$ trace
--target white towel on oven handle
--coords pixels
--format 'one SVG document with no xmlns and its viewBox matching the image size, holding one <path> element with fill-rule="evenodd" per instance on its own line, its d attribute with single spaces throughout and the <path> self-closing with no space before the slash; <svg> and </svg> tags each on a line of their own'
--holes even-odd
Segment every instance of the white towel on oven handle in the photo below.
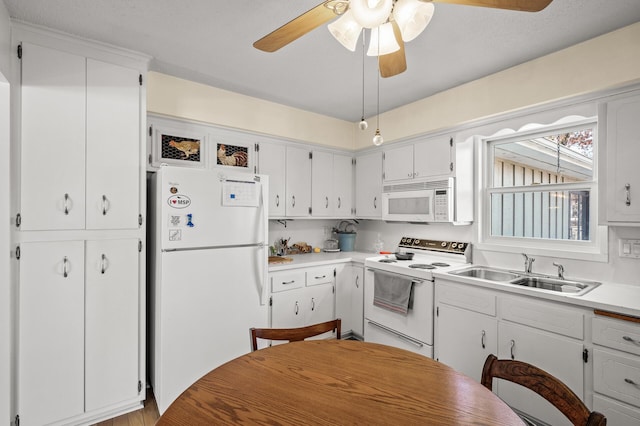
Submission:
<svg viewBox="0 0 640 426">
<path fill-rule="evenodd" d="M 373 304 L 379 307 L 390 311 L 407 315 L 412 306 L 413 284 L 414 282 L 412 278 L 398 275 L 374 271 L 374 295 Z"/>
</svg>

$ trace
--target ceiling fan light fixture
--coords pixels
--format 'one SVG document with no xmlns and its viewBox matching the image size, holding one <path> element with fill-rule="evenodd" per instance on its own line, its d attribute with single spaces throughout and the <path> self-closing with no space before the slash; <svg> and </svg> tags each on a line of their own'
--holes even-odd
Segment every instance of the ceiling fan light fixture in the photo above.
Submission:
<svg viewBox="0 0 640 426">
<path fill-rule="evenodd" d="M 351 51 L 355 51 L 358 38 L 362 30 L 362 26 L 353 18 L 353 14 L 351 10 L 347 10 L 341 17 L 328 25 L 329 31 L 337 41 L 341 43 L 344 47 Z"/>
<path fill-rule="evenodd" d="M 425 2 L 418 0 L 398 0 L 393 9 L 393 16 L 401 31 L 403 41 L 408 42 L 416 38 L 426 28 L 434 14 L 435 6 L 430 2 Z"/>
<path fill-rule="evenodd" d="M 393 8 L 393 0 L 349 0 L 349 8 L 353 13 L 355 19 L 363 28 L 374 28 L 386 22 Z"/>
<path fill-rule="evenodd" d="M 386 55 L 400 50 L 400 46 L 397 41 L 394 33 L 393 26 L 390 22 L 384 24 L 371 30 L 371 34 L 369 46 L 367 53 L 368 56 L 377 56 Z"/>
</svg>

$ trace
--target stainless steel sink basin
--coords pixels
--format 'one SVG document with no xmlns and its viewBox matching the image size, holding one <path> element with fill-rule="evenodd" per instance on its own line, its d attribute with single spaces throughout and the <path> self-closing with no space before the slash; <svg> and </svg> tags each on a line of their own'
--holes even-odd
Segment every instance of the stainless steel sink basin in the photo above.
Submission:
<svg viewBox="0 0 640 426">
<path fill-rule="evenodd" d="M 479 279 L 496 282 L 503 284 L 516 285 L 533 289 L 564 293 L 579 296 L 583 295 L 600 285 L 600 282 L 567 280 L 537 275 L 533 275 L 483 266 L 475 266 L 464 269 L 450 272 L 448 274 Z"/>
<path fill-rule="evenodd" d="M 474 267 L 459 271 L 449 272 L 453 275 L 456 275 L 477 278 L 493 281 L 509 281 L 515 279 L 519 277 L 519 275 L 514 273 L 494 269 L 485 267 Z"/>
<path fill-rule="evenodd" d="M 531 276 L 524 276 L 509 282 L 512 284 L 534 288 L 558 292 L 569 293 L 575 295 L 581 295 L 586 293 L 601 284 L 597 282 L 581 282 L 543 277 Z"/>
</svg>

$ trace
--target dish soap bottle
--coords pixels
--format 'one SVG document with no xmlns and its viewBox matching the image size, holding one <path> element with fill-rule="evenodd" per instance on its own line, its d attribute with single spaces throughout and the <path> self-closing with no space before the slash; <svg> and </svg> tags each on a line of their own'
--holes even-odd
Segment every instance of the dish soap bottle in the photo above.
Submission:
<svg viewBox="0 0 640 426">
<path fill-rule="evenodd" d="M 382 240 L 381 239 L 381 234 L 379 233 L 378 232 L 376 241 L 374 243 L 374 249 L 375 253 L 380 253 L 378 252 L 383 251 L 384 244 Z"/>
</svg>

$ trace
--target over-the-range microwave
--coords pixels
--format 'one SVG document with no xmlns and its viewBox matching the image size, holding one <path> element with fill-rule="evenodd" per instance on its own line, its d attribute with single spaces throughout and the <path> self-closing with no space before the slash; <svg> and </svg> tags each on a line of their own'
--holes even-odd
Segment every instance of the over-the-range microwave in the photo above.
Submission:
<svg viewBox="0 0 640 426">
<path fill-rule="evenodd" d="M 382 196 L 382 219 L 386 221 L 424 222 L 453 222 L 455 218 L 455 177 L 442 180 L 423 180 L 406 183 L 393 184 L 384 186 Z"/>
</svg>

